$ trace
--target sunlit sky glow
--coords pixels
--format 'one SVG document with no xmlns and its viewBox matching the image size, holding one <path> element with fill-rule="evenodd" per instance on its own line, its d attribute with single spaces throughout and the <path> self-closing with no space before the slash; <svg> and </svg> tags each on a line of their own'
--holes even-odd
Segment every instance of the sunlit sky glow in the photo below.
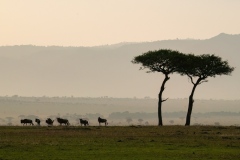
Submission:
<svg viewBox="0 0 240 160">
<path fill-rule="evenodd" d="M 139 0 L 20 0 L 0 0 L 0 46 L 9 45 L 24 45 L 29 44 L 45 46 L 53 45 L 68 46 L 93 46 L 98 45 L 113 44 L 121 42 L 134 42 L 153 41 L 171 39 L 185 39 L 189 38 L 198 39 L 208 39 L 220 33 L 236 34 L 240 33 L 240 0 Z"/>
</svg>

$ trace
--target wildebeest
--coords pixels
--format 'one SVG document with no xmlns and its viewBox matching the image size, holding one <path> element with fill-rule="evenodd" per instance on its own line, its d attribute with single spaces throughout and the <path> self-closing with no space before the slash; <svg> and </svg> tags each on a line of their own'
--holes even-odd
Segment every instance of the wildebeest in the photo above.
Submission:
<svg viewBox="0 0 240 160">
<path fill-rule="evenodd" d="M 36 117 L 35 122 L 39 125 L 40 125 L 40 121 L 41 123 L 40 119 L 37 119 Z"/>
<path fill-rule="evenodd" d="M 57 118 L 57 120 L 60 125 L 65 124 L 66 125 L 70 125 L 69 121 L 67 119 Z"/>
<path fill-rule="evenodd" d="M 53 120 L 49 118 L 46 120 L 46 122 L 47 124 L 52 126 L 54 121 L 55 120 Z"/>
<path fill-rule="evenodd" d="M 89 124 L 87 120 L 80 119 L 80 123 L 82 127 L 83 124 L 84 126 L 89 125 Z"/>
<path fill-rule="evenodd" d="M 103 118 L 98 117 L 98 121 L 100 126 L 100 123 L 105 123 L 105 126 L 108 124 L 106 119 L 101 119 Z"/>
<path fill-rule="evenodd" d="M 34 125 L 32 121 L 33 120 L 27 119 L 23 119 L 22 121 L 21 119 L 21 124 L 25 125 L 26 123 L 26 126 L 29 122 L 30 125 Z"/>
</svg>

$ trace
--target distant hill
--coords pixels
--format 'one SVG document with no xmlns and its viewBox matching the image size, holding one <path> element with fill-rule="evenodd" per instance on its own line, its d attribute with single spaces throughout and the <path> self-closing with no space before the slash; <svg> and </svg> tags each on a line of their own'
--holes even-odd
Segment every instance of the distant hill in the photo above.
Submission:
<svg viewBox="0 0 240 160">
<path fill-rule="evenodd" d="M 148 51 L 166 48 L 180 51 L 186 53 L 202 54 L 207 53 L 218 55 L 229 61 L 230 65 L 236 67 L 235 71 L 233 72 L 232 76 L 224 76 L 209 79 L 209 82 L 203 84 L 197 88 L 195 97 L 199 99 L 239 99 L 240 91 L 240 62 L 240 34 L 236 35 L 231 35 L 223 33 L 209 39 L 201 40 L 185 39 L 187 40 L 168 40 L 152 42 L 132 43 L 122 43 L 113 45 L 90 47 L 71 47 L 49 46 L 48 47 L 27 45 L 21 46 L 0 46 L 0 71 L 1 75 L 0 86 L 1 90 L 0 95 L 3 96 L 7 95 L 38 96 L 64 96 L 97 97 L 105 96 L 114 97 L 148 97 L 156 98 L 159 91 L 160 84 L 163 78 L 162 74 L 156 73 L 152 73 L 148 74 L 143 71 L 139 71 L 139 65 L 130 63 L 133 57 Z M 176 75 L 172 75 L 170 80 L 167 84 L 166 89 L 164 93 L 164 97 L 175 98 L 184 98 L 188 96 L 192 87 L 187 78 Z"/>
</svg>

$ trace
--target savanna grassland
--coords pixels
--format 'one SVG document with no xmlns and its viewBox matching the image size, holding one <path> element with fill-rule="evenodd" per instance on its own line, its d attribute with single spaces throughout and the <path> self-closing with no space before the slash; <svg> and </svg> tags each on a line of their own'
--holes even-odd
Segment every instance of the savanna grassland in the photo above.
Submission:
<svg viewBox="0 0 240 160">
<path fill-rule="evenodd" d="M 0 126 L 0 160 L 53 160 L 98 159 L 112 159 L 116 160 L 121 159 L 135 159 L 137 160 L 142 159 L 146 160 L 157 159 L 165 160 L 170 159 L 219 159 L 229 159 L 234 160 L 240 159 L 240 127 L 232 126 L 233 127 L 195 126 L 186 127 L 184 126 L 165 126 L 161 127 L 153 126 L 112 126 L 110 127 L 100 126 L 80 127 L 66 126 L 41 127 L 33 126 Z"/>
</svg>

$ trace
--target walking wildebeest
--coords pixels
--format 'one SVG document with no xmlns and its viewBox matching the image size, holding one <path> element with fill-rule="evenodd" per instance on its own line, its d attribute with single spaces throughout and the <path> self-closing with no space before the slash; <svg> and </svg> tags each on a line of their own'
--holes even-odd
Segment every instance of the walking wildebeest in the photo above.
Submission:
<svg viewBox="0 0 240 160">
<path fill-rule="evenodd" d="M 66 125 L 70 125 L 69 121 L 67 119 L 57 118 L 58 124 L 59 122 L 61 126 L 62 124 L 62 123 Z"/>
<path fill-rule="evenodd" d="M 98 117 L 98 121 L 100 126 L 100 123 L 105 123 L 105 126 L 108 124 L 106 119 L 101 119 L 103 118 Z"/>
<path fill-rule="evenodd" d="M 49 118 L 46 120 L 46 122 L 47 124 L 52 126 L 54 121 L 55 120 L 53 120 Z"/>
<path fill-rule="evenodd" d="M 84 126 L 89 125 L 88 121 L 86 120 L 80 119 L 80 123 L 82 127 L 82 123 Z"/>
<path fill-rule="evenodd" d="M 32 121 L 33 120 L 28 119 L 25 119 L 21 120 L 21 125 L 23 123 L 24 126 L 26 123 L 26 126 L 29 122 L 30 125 L 34 125 Z"/>
<path fill-rule="evenodd" d="M 40 122 L 41 122 L 39 118 L 38 120 L 36 117 L 35 121 L 40 127 Z"/>
</svg>

